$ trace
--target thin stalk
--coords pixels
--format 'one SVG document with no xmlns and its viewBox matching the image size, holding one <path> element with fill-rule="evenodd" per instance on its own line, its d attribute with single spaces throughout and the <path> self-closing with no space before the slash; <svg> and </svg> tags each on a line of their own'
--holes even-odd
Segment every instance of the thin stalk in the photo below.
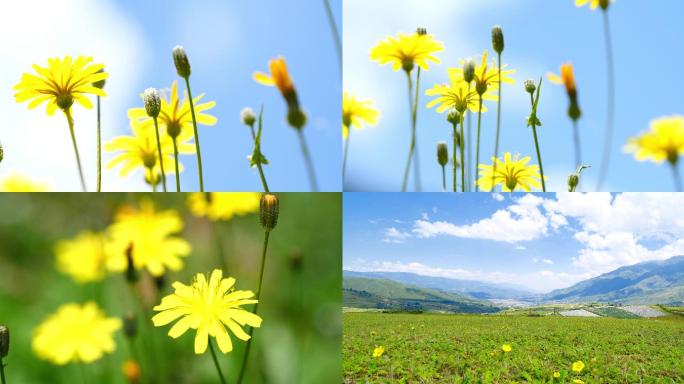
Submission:
<svg viewBox="0 0 684 384">
<path fill-rule="evenodd" d="M 204 192 L 203 173 L 202 161 L 201 154 L 200 145 L 197 126 L 193 100 L 189 81 L 189 77 L 185 77 L 186 87 L 188 92 L 188 96 L 190 104 L 194 133 L 195 143 L 197 155 L 198 168 L 200 188 L 200 192 Z M 178 186 L 178 192 L 180 189 Z"/>
<path fill-rule="evenodd" d="M 445 166 L 442 166 L 442 192 L 446 192 L 446 175 Z"/>
<path fill-rule="evenodd" d="M 608 89 L 607 112 L 607 121 L 603 155 L 598 179 L 597 190 L 601 190 L 603 186 L 608 173 L 614 127 L 615 94 L 614 67 L 612 43 L 608 11 L 604 9 L 603 13 L 604 25 L 604 31 L 607 65 L 607 83 Z"/>
<path fill-rule="evenodd" d="M 315 174 L 313 163 L 311 158 L 305 138 L 301 129 L 296 129 L 299 138 L 301 151 L 305 161 L 311 188 L 313 192 L 318 192 L 318 185 L 317 180 Z"/>
<path fill-rule="evenodd" d="M 347 127 L 347 136 L 344 143 L 344 147 L 343 166 L 343 183 L 346 173 L 346 166 L 348 153 L 349 141 L 351 131 L 351 127 Z"/>
<path fill-rule="evenodd" d="M 453 134 L 452 132 L 453 146 L 453 160 L 452 164 L 453 182 L 453 192 L 457 192 L 457 149 L 458 145 L 457 141 L 457 132 L 458 122 L 454 121 L 452 124 Z"/>
<path fill-rule="evenodd" d="M 463 117 L 461 114 L 460 125 L 460 136 L 461 136 L 459 141 L 460 145 L 460 149 L 461 171 L 461 188 L 462 192 L 466 192 L 465 185 L 465 173 L 464 150 L 464 135 L 463 137 L 464 131 L 464 122 Z"/>
<path fill-rule="evenodd" d="M 74 123 L 73 119 L 71 115 L 70 109 L 65 109 L 64 112 L 68 122 L 71 138 L 76 159 L 78 171 L 79 171 L 80 180 L 83 192 L 86 192 L 86 186 L 81 164 L 80 157 L 74 131 Z"/>
<path fill-rule="evenodd" d="M 175 169 L 176 177 L 176 187 L 177 191 L 175 192 L 181 192 L 180 185 L 179 162 L 178 164 L 178 152 L 177 141 L 175 137 L 173 138 L 174 154 Z"/>
<path fill-rule="evenodd" d="M 476 156 L 475 173 L 474 178 L 477 179 L 477 172 L 480 162 L 479 160 L 480 146 L 481 120 L 482 112 L 482 108 L 483 102 L 482 95 L 479 95 L 479 100 L 478 121 L 477 128 L 476 151 Z M 475 191 L 478 192 L 479 188 L 476 181 L 475 184 Z"/>
<path fill-rule="evenodd" d="M 410 168 L 412 156 L 415 145 L 415 126 L 412 126 L 411 131 L 411 139 L 408 157 L 403 178 L 401 191 L 406 192 L 407 183 L 410 172 Z M 411 122 L 413 118 L 413 82 L 409 71 L 405 71 L 406 75 L 407 73 L 408 89 L 409 111 Z"/>
<path fill-rule="evenodd" d="M 415 99 L 413 104 L 412 115 L 412 130 L 415 142 L 414 145 L 414 175 L 415 173 L 414 182 L 414 188 L 416 192 L 420 192 L 422 188 L 421 186 L 420 165 L 419 159 L 418 144 L 416 136 L 417 124 L 417 109 L 419 98 L 421 68 L 418 66 L 417 73 L 415 92 Z"/>
<path fill-rule="evenodd" d="M 214 348 L 212 339 L 210 338 L 208 343 L 209 345 L 213 360 L 222 384 L 226 384 L 226 382 L 223 375 L 219 364 L 216 355 Z"/>
<path fill-rule="evenodd" d="M 329 0 L 323 0 L 327 17 L 331 30 L 335 44 L 340 70 L 340 74 L 342 69 L 342 46 L 340 34 L 334 19 L 332 9 L 330 5 Z"/>
<path fill-rule="evenodd" d="M 265 231 L 264 241 L 262 251 L 261 263 L 258 287 L 257 286 L 256 297 L 257 303 L 255 303 L 253 312 L 255 315 L 257 314 L 261 290 L 263 280 L 264 270 L 269 238 L 270 234 L 270 231 Z M 247 341 L 245 352 L 242 363 L 239 376 L 237 383 L 240 384 L 242 383 L 245 372 L 251 345 L 253 339 L 252 337 L 254 328 L 250 326 L 249 333 L 250 338 Z"/>
<path fill-rule="evenodd" d="M 158 156 L 160 164 L 162 182 L 163 186 L 163 192 L 167 192 L 166 182 L 166 178 L 163 163 L 163 157 L 161 148 L 159 131 L 157 118 L 153 118 L 155 126 L 156 139 L 157 143 L 158 151 Z"/>
<path fill-rule="evenodd" d="M 219 229 L 220 222 L 215 220 L 212 224 L 212 231 L 216 246 L 217 256 L 219 260 L 219 264 L 225 272 L 228 269 L 225 258 L 224 253 L 223 245 L 221 237 L 219 234 Z"/>
<path fill-rule="evenodd" d="M 498 53 L 498 90 L 497 113 L 497 126 L 495 139 L 495 143 L 494 158 L 498 158 L 498 154 L 500 133 L 501 111 L 502 84 L 501 81 L 501 70 L 502 66 L 501 59 L 501 53 Z M 493 166 L 492 181 L 493 182 L 496 174 L 497 162 L 494 162 Z"/>
<path fill-rule="evenodd" d="M 581 147 L 579 130 L 578 125 L 577 119 L 573 119 L 573 136 L 574 146 L 575 158 L 576 166 L 578 166 L 582 165 Z"/>
<path fill-rule="evenodd" d="M 473 190 L 471 184 L 472 158 L 472 114 L 470 110 L 466 110 L 467 116 L 467 162 L 468 166 L 466 169 L 467 173 L 466 174 L 466 180 L 468 184 L 466 188 L 469 191 Z"/>
<path fill-rule="evenodd" d="M 259 161 L 257 164 L 257 168 L 259 173 L 261 182 L 264 190 L 264 192 L 269 193 L 269 189 L 266 181 L 264 172 L 263 171 L 262 165 Z M 253 123 L 250 127 L 251 132 L 253 140 L 256 144 L 256 132 L 255 134 Z"/>
<path fill-rule="evenodd" d="M 670 163 L 673 174 L 675 186 L 677 192 L 682 192 L 682 182 L 680 174 L 678 169 L 677 162 L 673 162 L 675 163 Z"/>
<path fill-rule="evenodd" d="M 79 367 L 81 378 L 84 384 L 88 384 L 88 376 L 86 372 L 85 365 L 83 362 L 76 363 Z"/>
<path fill-rule="evenodd" d="M 0 358 L 0 383 L 2 384 L 6 384 L 6 380 L 4 370 L 4 363 L 2 362 L 2 358 Z"/>
<path fill-rule="evenodd" d="M 98 94 L 97 99 L 97 192 L 101 192 L 101 112 L 100 97 Z"/>
<path fill-rule="evenodd" d="M 536 125 L 535 124 L 534 119 L 536 115 L 534 98 L 531 92 L 530 97 L 531 101 L 533 117 L 532 124 L 532 129 L 535 145 L 537 155 L 539 164 L 543 192 L 546 192 L 545 182 L 542 162 L 536 129 Z"/>
</svg>

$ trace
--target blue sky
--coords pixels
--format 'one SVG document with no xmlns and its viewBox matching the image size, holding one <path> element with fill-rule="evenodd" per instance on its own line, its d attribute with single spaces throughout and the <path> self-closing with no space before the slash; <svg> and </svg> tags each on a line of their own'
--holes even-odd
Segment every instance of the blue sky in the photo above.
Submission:
<svg viewBox="0 0 684 384">
<path fill-rule="evenodd" d="M 7 122 L 0 131 L 0 138 L 5 148 L 5 160 L 0 168 L 0 178 L 18 172 L 49 183 L 54 190 L 78 190 L 79 186 L 69 136 L 63 116 L 46 117 L 43 109 L 28 111 L 26 104 L 14 104 L 12 88 L 23 72 L 29 72 L 33 63 L 46 64 L 47 57 L 79 54 L 92 55 L 96 61 L 106 63 L 110 76 L 105 89 L 109 95 L 103 100 L 104 142 L 129 131 L 126 114 L 127 108 L 142 106 L 139 95 L 146 87 L 167 88 L 178 78 L 171 57 L 171 48 L 180 44 L 186 48 L 193 68 L 191 83 L 194 94 L 206 93 L 205 100 L 214 100 L 218 105 L 210 112 L 219 118 L 216 127 L 199 127 L 202 150 L 206 188 L 210 190 L 261 190 L 258 173 L 249 167 L 246 158 L 253 151 L 249 129 L 241 124 L 238 113 L 247 105 L 257 110 L 262 103 L 265 108 L 262 150 L 271 162 L 265 169 L 270 188 L 277 191 L 307 191 L 309 186 L 296 134 L 285 122 L 286 106 L 277 90 L 256 84 L 251 77 L 255 70 L 267 71 L 268 60 L 284 54 L 309 121 L 304 130 L 312 155 L 321 191 L 340 191 L 340 115 L 341 91 L 340 68 L 322 0 L 261 0 L 248 2 L 209 0 L 186 2 L 111 0 L 54 2 L 46 0 L 31 0 L 13 3 L 1 18 L 3 62 L 0 66 L 4 75 L 0 83 L 3 114 Z M 95 187 L 95 113 L 75 106 L 76 132 L 90 189 Z M 148 190 L 138 173 L 123 181 L 115 171 L 106 171 L 103 178 L 104 190 Z M 182 156 L 186 170 L 181 176 L 183 190 L 198 189 L 195 156 Z M 341 26 L 341 0 L 331 0 L 337 24 Z M 30 18 L 32 28 L 22 28 Z M 33 9 L 42 9 L 38 16 Z"/>
<path fill-rule="evenodd" d="M 398 271 L 455 278 L 519 284 L 535 291 L 543 291 L 564 287 L 622 266 L 649 260 L 658 260 L 684 254 L 684 222 L 680 219 L 684 213 L 684 198 L 675 193 L 604 193 L 468 194 L 458 195 L 439 193 L 406 194 L 392 193 L 346 193 L 344 197 L 344 269 L 365 271 Z"/>
<path fill-rule="evenodd" d="M 530 78 L 536 79 L 550 71 L 558 73 L 560 64 L 569 60 L 574 64 L 583 116 L 579 123 L 585 161 L 594 166 L 584 177 L 585 190 L 594 190 L 602 151 L 606 113 L 605 103 L 606 91 L 602 12 L 575 8 L 573 0 L 484 0 L 478 1 L 422 0 L 390 1 L 344 0 L 344 88 L 360 97 L 374 99 L 382 114 L 380 125 L 352 133 L 345 190 L 386 191 L 399 190 L 410 138 L 404 74 L 370 61 L 369 51 L 378 41 L 398 32 L 410 33 L 421 25 L 445 45 L 445 50 L 438 54 L 442 61 L 423 74 L 423 89 L 446 81 L 446 68 L 457 66 L 460 58 L 477 57 L 487 48 L 491 54 L 490 28 L 497 23 L 503 26 L 506 44 L 502 60 L 515 70 L 516 84 L 503 89 L 501 150 L 533 156 L 533 162 L 537 163 L 530 129 L 525 127 L 525 118 L 529 113 L 529 97 L 523 90 L 523 81 Z M 680 15 L 684 14 L 684 1 L 665 1 L 642 2 L 618 0 L 609 8 L 614 44 L 617 88 L 615 134 L 609 177 L 604 191 L 671 191 L 674 187 L 669 166 L 638 162 L 620 149 L 627 139 L 647 129 L 651 120 L 660 116 L 684 113 L 679 90 L 684 86 L 684 75 L 671 68 L 684 58 L 681 42 L 684 36 Z M 567 98 L 562 87 L 549 83 L 545 77 L 538 114 L 544 125 L 539 130 L 544 167 L 549 178 L 548 189 L 554 191 L 566 190 L 566 177 L 573 169 L 573 151 L 570 120 L 566 117 Z M 443 116 L 424 108 L 429 98 L 422 95 L 418 112 L 418 138 L 424 190 L 438 191 L 441 187 L 441 170 L 436 162 L 435 143 L 442 140 L 450 141 L 450 129 Z M 483 158 L 489 158 L 493 152 L 496 107 L 483 117 Z"/>
</svg>

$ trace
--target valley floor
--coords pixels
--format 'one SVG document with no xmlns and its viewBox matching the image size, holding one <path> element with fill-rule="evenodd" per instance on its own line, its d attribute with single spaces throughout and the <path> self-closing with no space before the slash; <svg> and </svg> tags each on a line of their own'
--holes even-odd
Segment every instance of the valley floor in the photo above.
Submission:
<svg viewBox="0 0 684 384">
<path fill-rule="evenodd" d="M 585 383 L 684 383 L 684 316 L 670 316 L 648 319 L 589 318 L 552 316 L 541 317 L 486 315 L 393 314 L 377 313 L 343 313 L 343 366 L 345 383 L 384 383 L 388 382 L 409 383 L 502 383 L 523 382 L 546 383 L 572 383 L 575 379 Z M 580 372 L 572 372 L 572 363 L 581 360 L 585 366 Z M 375 347 L 384 347 L 384 353 L 379 357 L 372 357 Z M 504 344 L 511 346 L 510 352 L 502 351 Z M 555 371 L 560 377 L 554 379 Z"/>
</svg>

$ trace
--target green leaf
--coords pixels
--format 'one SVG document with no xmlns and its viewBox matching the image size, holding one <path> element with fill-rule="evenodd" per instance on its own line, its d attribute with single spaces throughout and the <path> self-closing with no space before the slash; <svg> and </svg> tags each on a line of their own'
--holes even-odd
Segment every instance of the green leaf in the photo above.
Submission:
<svg viewBox="0 0 684 384">
<path fill-rule="evenodd" d="M 258 129 L 255 140 L 253 153 L 249 158 L 251 167 L 254 167 L 260 164 L 268 165 L 269 163 L 265 156 L 261 153 L 260 144 L 263 125 L 262 122 L 263 108 L 262 104 L 260 111 L 258 119 Z"/>
</svg>

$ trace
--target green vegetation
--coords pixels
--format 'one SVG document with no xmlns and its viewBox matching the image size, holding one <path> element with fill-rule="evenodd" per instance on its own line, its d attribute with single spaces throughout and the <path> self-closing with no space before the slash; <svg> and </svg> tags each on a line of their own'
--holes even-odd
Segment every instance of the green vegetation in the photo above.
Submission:
<svg viewBox="0 0 684 384">
<path fill-rule="evenodd" d="M 680 341 L 684 339 L 684 319 L 676 315 L 655 319 L 575 318 L 555 316 L 539 317 L 484 315 L 394 314 L 373 313 L 343 313 L 343 374 L 345 383 L 384 383 L 389 381 L 400 383 L 498 383 L 524 382 L 545 383 L 571 383 L 574 378 L 589 383 L 671 383 L 684 381 L 684 347 Z M 574 373 L 570 367 L 574 361 L 581 361 L 587 366 L 579 373 Z M 371 355 L 376 345 L 384 347 L 384 354 L 376 359 Z M 509 344 L 513 350 L 505 354 L 502 350 L 502 344 Z M 559 372 L 561 378 L 553 379 L 554 372 Z"/>
</svg>

